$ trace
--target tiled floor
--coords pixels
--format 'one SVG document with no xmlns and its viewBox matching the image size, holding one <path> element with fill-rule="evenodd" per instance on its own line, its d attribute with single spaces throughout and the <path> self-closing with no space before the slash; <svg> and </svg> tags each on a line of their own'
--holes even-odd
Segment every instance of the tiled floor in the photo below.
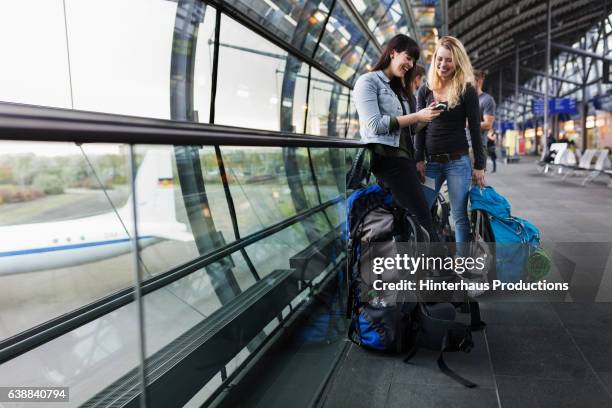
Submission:
<svg viewBox="0 0 612 408">
<path fill-rule="evenodd" d="M 470 354 L 447 353 L 447 362 L 455 371 L 479 384 L 476 389 L 467 389 L 440 373 L 436 365 L 436 353 L 420 351 L 410 364 L 404 364 L 400 358 L 372 354 L 351 345 L 326 394 L 324 407 L 471 407 L 538 408 L 581 407 L 612 407 L 612 303 L 594 303 L 594 300 L 612 300 L 606 292 L 612 289 L 612 258 L 609 251 L 612 246 L 612 189 L 605 187 L 608 180 L 605 176 L 585 188 L 579 185 L 580 178 L 568 178 L 565 182 L 558 177 L 538 173 L 534 163 L 523 162 L 500 167 L 497 174 L 487 174 L 489 183 L 510 200 L 514 214 L 528 219 L 541 229 L 546 246 L 556 251 L 553 257 L 558 266 L 576 265 L 571 295 L 584 303 L 481 303 L 483 319 L 488 325 L 485 331 L 475 335 L 476 348 Z"/>
</svg>

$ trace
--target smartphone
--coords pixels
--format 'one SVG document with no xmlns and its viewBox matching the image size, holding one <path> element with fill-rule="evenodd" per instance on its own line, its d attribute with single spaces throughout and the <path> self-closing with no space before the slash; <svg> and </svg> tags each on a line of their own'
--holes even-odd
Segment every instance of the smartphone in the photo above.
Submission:
<svg viewBox="0 0 612 408">
<path fill-rule="evenodd" d="M 439 110 L 444 111 L 448 109 L 447 104 L 440 102 L 441 103 L 437 103 L 433 108 L 436 110 Z"/>
</svg>

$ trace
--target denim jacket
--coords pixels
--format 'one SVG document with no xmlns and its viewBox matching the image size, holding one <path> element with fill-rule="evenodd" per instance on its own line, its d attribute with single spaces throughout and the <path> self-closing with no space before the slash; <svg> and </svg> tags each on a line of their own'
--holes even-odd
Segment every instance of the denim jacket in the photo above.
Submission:
<svg viewBox="0 0 612 408">
<path fill-rule="evenodd" d="M 395 147 L 399 147 L 400 128 L 390 132 L 391 117 L 394 117 L 403 115 L 403 111 L 398 98 L 391 88 L 389 78 L 380 70 L 361 75 L 358 79 L 355 85 L 353 94 L 355 106 L 359 117 L 361 142 L 365 144 L 374 143 L 384 144 Z M 407 99 L 403 98 L 403 103 L 406 109 L 406 113 L 410 113 L 410 107 Z"/>
</svg>

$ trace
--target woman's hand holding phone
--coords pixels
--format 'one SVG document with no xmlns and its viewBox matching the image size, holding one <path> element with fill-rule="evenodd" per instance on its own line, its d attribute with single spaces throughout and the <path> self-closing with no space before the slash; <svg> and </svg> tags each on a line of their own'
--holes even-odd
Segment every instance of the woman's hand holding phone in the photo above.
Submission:
<svg viewBox="0 0 612 408">
<path fill-rule="evenodd" d="M 435 109 L 434 104 L 431 104 L 431 105 L 417 112 L 419 122 L 430 122 L 438 116 L 440 115 L 441 111 L 442 110 Z"/>
</svg>

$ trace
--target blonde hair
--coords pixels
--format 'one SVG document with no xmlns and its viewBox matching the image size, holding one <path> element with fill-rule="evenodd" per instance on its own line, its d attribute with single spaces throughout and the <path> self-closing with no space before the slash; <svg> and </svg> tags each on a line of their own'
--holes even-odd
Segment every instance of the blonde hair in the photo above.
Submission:
<svg viewBox="0 0 612 408">
<path fill-rule="evenodd" d="M 442 82 L 437 73 L 436 64 L 438 53 L 441 47 L 448 49 L 451 53 L 455 67 L 455 71 L 451 80 L 451 87 L 447 97 L 449 108 L 452 109 L 459 103 L 460 97 L 465 91 L 468 84 L 474 84 L 474 78 L 473 70 L 470 59 L 462 43 L 457 38 L 450 36 L 443 36 L 439 41 L 436 47 L 428 73 L 427 78 L 428 85 L 431 90 L 439 90 L 442 86 Z"/>
</svg>

